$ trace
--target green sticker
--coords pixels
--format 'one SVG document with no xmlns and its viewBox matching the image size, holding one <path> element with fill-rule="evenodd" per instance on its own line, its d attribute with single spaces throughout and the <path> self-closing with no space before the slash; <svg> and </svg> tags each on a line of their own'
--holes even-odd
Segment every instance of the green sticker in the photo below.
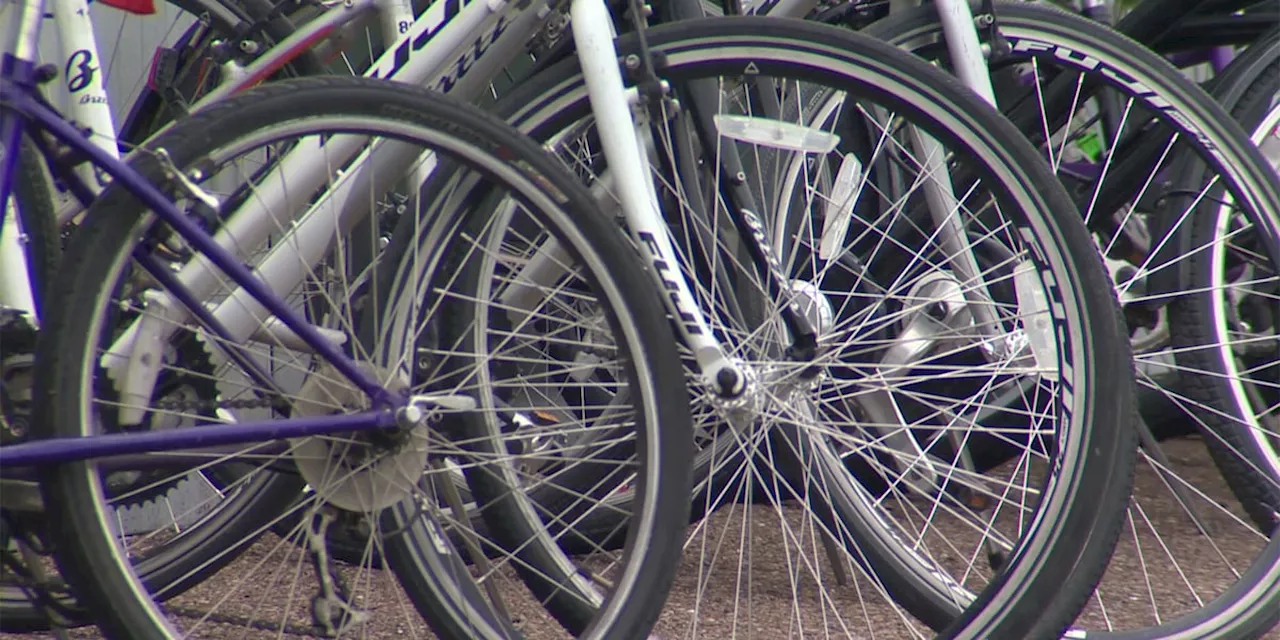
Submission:
<svg viewBox="0 0 1280 640">
<path fill-rule="evenodd" d="M 1097 134 L 1091 131 L 1084 134 L 1077 139 L 1075 143 L 1076 148 L 1080 151 L 1092 162 L 1098 162 L 1102 155 L 1103 146 Z"/>
</svg>

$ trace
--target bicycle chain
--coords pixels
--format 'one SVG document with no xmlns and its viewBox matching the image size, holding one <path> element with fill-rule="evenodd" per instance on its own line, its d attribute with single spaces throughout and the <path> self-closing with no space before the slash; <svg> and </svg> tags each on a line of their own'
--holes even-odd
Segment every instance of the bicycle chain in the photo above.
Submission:
<svg viewBox="0 0 1280 640">
<path fill-rule="evenodd" d="M 211 413 L 219 409 L 287 408 L 288 404 L 279 398 L 257 398 L 255 399 L 241 399 L 212 401 L 206 400 L 184 401 L 161 401 L 154 403 L 154 407 L 161 410 L 196 414 Z"/>
</svg>

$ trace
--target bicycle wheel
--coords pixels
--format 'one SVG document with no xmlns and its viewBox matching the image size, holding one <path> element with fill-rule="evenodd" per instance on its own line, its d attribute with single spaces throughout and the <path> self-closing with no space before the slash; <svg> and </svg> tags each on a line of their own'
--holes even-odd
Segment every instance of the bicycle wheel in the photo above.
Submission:
<svg viewBox="0 0 1280 640">
<path fill-rule="evenodd" d="M 530 230 L 554 237 L 563 249 L 576 302 L 595 300 L 605 320 L 595 330 L 614 333 L 616 386 L 629 388 L 633 471 L 646 507 L 629 523 L 628 544 L 603 573 L 613 587 L 596 591 L 595 608 L 580 631 L 591 637 L 644 637 L 674 569 L 678 548 L 660 543 L 683 526 L 688 483 L 689 418 L 680 387 L 659 384 L 656 376 L 679 367 L 675 346 L 638 260 L 542 152 L 495 121 L 447 99 L 390 83 L 331 78 L 279 82 L 230 99 L 182 121 L 154 142 L 189 179 L 217 192 L 223 207 L 246 205 L 273 194 L 283 211 L 312 206 L 332 175 L 320 176 L 319 189 L 302 187 L 317 171 L 288 171 L 290 159 L 333 156 L 321 165 L 352 180 L 341 209 L 349 226 L 327 228 L 328 243 L 301 268 L 301 284 L 284 298 L 309 311 L 317 295 L 327 301 L 327 317 L 309 317 L 387 385 L 415 393 L 440 394 L 452 379 L 471 380 L 470 398 L 493 411 L 486 389 L 452 365 L 441 372 L 409 372 L 417 348 L 440 348 L 421 338 L 418 318 L 431 327 L 447 323 L 458 304 L 432 305 L 420 282 L 449 282 L 442 270 L 490 219 L 495 197 Z M 256 508 L 257 527 L 242 531 L 241 545 L 187 544 L 208 563 L 249 550 L 216 575 L 200 575 L 183 595 L 132 570 L 157 536 L 120 536 L 99 478 L 105 467 L 131 461 L 73 463 L 43 470 L 42 481 L 62 570 L 111 637 L 150 638 L 177 632 L 199 637 L 237 626 L 243 634 L 421 633 L 428 623 L 443 637 L 517 637 L 509 611 L 517 611 L 524 632 L 555 634 L 558 627 L 501 564 L 475 577 L 449 542 L 452 482 L 429 482 L 447 472 L 443 460 L 501 475 L 525 458 L 519 453 L 483 456 L 486 444 L 467 440 L 466 434 L 503 423 L 441 408 L 429 427 L 378 435 L 291 440 L 282 450 L 257 445 L 220 451 L 172 452 L 160 466 L 219 468 L 239 486 L 268 486 L 282 499 L 275 509 Z M 35 414 L 44 436 L 97 434 L 123 421 L 129 410 L 111 345 L 145 313 L 137 297 L 165 282 L 138 277 L 146 255 L 180 275 L 199 258 L 148 217 L 140 217 L 133 197 L 112 188 L 71 242 L 81 263 L 60 273 L 55 294 L 63 304 L 48 319 L 46 347 L 60 359 L 43 359 Z M 219 333 L 191 318 L 168 327 L 163 345 L 191 342 L 210 355 L 219 419 L 226 422 L 342 412 L 361 406 L 355 388 L 260 316 L 231 313 Z M 416 234 L 402 264 L 344 273 L 345 229 L 382 205 L 428 148 L 442 165 L 453 164 L 447 188 L 408 192 L 407 205 Z M 360 567 L 334 567 L 322 541 L 328 524 L 363 519 L 374 532 Z M 220 276 L 193 285 L 214 310 L 241 309 Z M 194 405 L 143 397 L 142 416 L 193 412 Z M 148 178 L 164 184 L 165 164 L 144 151 L 134 161 Z M 289 541 L 269 532 L 295 510 L 305 513 Z M 296 243 L 255 263 L 266 275 L 275 256 L 297 265 Z M 241 221 L 196 212 L 213 228 L 231 234 Z M 359 171 L 349 162 L 353 147 L 376 136 Z M 208 517 L 180 533 L 208 536 Z M 282 212 L 266 227 L 291 227 L 294 216 Z M 413 278 L 380 283 L 384 267 Z M 519 502 L 520 487 L 508 487 L 505 502 Z M 230 496 L 217 506 L 227 512 L 242 498 Z M 386 562 L 369 567 L 374 545 Z M 164 545 L 172 553 L 181 547 L 181 534 Z M 519 598 L 518 606 L 505 606 L 499 597 Z M 322 203 L 319 222 L 333 223 Z M 168 349 L 163 370 L 177 365 Z M 236 233 L 237 242 L 247 245 L 252 234 Z M 315 576 L 301 575 L 309 560 Z"/>
<path fill-rule="evenodd" d="M 660 73 L 680 99 L 679 115 L 657 119 L 653 149 L 663 170 L 656 178 L 683 271 L 715 330 L 735 357 L 758 372 L 759 396 L 742 406 L 725 406 L 693 386 L 698 435 L 707 442 L 695 472 L 695 524 L 684 542 L 689 558 L 675 591 L 686 605 L 669 608 L 658 628 L 662 635 L 724 634 L 781 616 L 802 635 L 813 628 L 847 634 L 919 635 L 935 629 L 953 637 L 1040 637 L 1054 633 L 1074 617 L 1079 600 L 1044 608 L 1050 594 L 1087 592 L 1112 543 L 1114 507 L 1126 494 L 1130 436 L 1119 426 L 1133 406 L 1126 380 L 1129 363 L 1100 265 L 1078 247 L 1089 245 L 1074 214 L 1022 138 L 944 75 L 865 38 L 810 23 L 773 19 L 688 20 L 646 31 L 647 44 L 664 60 Z M 1028 400 L 1021 414 L 1035 416 L 1043 435 L 1028 446 L 1027 487 L 1015 476 L 975 490 L 997 502 L 1045 492 L 1030 501 L 1023 526 L 987 517 L 971 528 L 971 510 L 955 499 L 964 465 L 935 449 L 915 461 L 885 442 L 901 426 L 853 415 L 861 383 L 941 408 L 912 415 L 913 432 L 946 434 L 949 415 L 965 416 L 959 435 L 985 428 L 1017 434 L 1028 426 L 1009 415 L 979 417 L 961 404 L 985 405 L 982 377 L 999 392 L 1027 378 L 987 371 L 959 320 L 956 341 L 877 383 L 878 359 L 904 336 L 904 325 L 939 298 L 939 287 L 958 294 L 967 287 L 948 277 L 948 253 L 932 243 L 920 161 L 899 137 L 914 126 L 943 143 L 955 166 L 974 166 L 983 178 L 957 188 L 965 210 L 983 210 L 997 219 L 966 219 L 973 229 L 1019 229 L 1017 240 L 991 231 L 994 264 L 1008 266 L 1034 254 L 1038 272 L 1055 282 L 1054 324 L 1068 337 L 1060 352 L 1070 362 L 1032 379 L 1030 389 L 1074 407 L 1059 414 L 1047 404 Z M 728 218 L 715 175 L 752 186 L 764 237 L 773 239 L 783 207 L 767 197 L 782 174 L 736 175 L 720 163 L 730 149 L 743 158 L 775 158 L 771 166 L 794 166 L 804 175 L 836 176 L 845 156 L 920 179 L 864 192 L 836 253 L 874 264 L 861 278 L 874 295 L 849 287 L 861 279 L 842 266 L 843 275 L 815 285 L 816 236 L 799 232 L 781 234 L 793 250 L 780 269 L 810 296 L 797 301 L 835 319 L 822 330 L 824 375 L 812 387 L 784 388 L 804 365 L 778 356 L 787 337 L 776 315 L 788 299 L 771 298 L 760 271 L 742 258 L 743 238 Z M 572 60 L 532 79 L 510 97 L 503 117 L 557 151 L 609 210 L 607 163 L 597 151 L 582 78 Z M 844 457 L 860 457 L 893 488 L 903 483 L 912 463 L 936 465 L 943 490 L 882 497 L 843 468 Z M 984 530 L 1010 555 L 1002 570 L 969 572 L 951 561 L 984 551 Z M 700 81 L 719 87 L 719 115 L 695 122 L 685 87 Z M 628 503 L 620 499 L 576 522 L 599 517 L 586 539 L 608 531 L 607 519 Z M 674 151 L 692 144 L 699 159 L 692 182 Z M 913 527 L 913 519 L 933 506 L 956 519 Z M 996 296 L 1011 314 L 1019 303 L 1008 285 Z M 960 381 L 952 388 L 927 388 L 929 374 Z M 754 495 L 771 503 L 764 507 L 734 506 Z M 927 583 L 934 590 L 921 593 L 905 588 L 906 581 Z M 621 54 L 636 53 L 634 39 L 620 38 Z M 830 583 L 846 570 L 857 576 L 842 587 Z M 820 197 L 806 190 L 808 205 L 821 211 Z"/>
<path fill-rule="evenodd" d="M 1057 9 L 1012 3 L 997 5 L 998 30 L 1009 47 L 991 61 L 1001 108 L 1042 151 L 1071 190 L 1121 293 L 1144 388 L 1180 410 L 1193 437 L 1144 439 L 1136 489 L 1129 503 L 1126 528 L 1109 570 L 1076 626 L 1091 637 L 1245 637 L 1274 624 L 1277 546 L 1267 518 L 1255 524 L 1238 501 L 1280 489 L 1254 444 L 1273 433 L 1256 405 L 1236 390 L 1249 386 L 1249 369 L 1227 361 L 1233 351 L 1252 352 L 1255 345 L 1274 359 L 1274 337 L 1237 335 L 1240 326 L 1220 309 L 1209 314 L 1210 301 L 1274 287 L 1278 208 L 1274 173 L 1240 130 L 1211 98 L 1157 56 L 1115 32 Z M 947 58 L 936 13 L 927 9 L 889 17 L 865 30 L 945 66 Z M 1107 134 L 1090 102 L 1108 92 L 1119 98 L 1121 126 Z M 1221 270 L 1239 250 L 1248 253 L 1251 277 L 1238 281 Z M 1002 454 L 988 449 L 985 457 L 999 461 Z"/>
</svg>

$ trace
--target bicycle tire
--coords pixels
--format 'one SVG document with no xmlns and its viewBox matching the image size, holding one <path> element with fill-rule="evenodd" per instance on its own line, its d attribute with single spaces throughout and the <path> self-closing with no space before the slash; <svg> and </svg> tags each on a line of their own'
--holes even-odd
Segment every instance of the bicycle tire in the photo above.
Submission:
<svg viewBox="0 0 1280 640">
<path fill-rule="evenodd" d="M 45 288 L 55 273 L 61 248 L 61 239 L 57 228 L 52 200 L 49 196 L 49 183 L 38 152 L 29 139 L 24 136 L 21 142 L 10 201 L 16 210 L 17 221 L 25 237 L 24 245 L 29 281 L 34 300 L 37 317 L 42 317 Z M 36 609 L 20 588 L 0 587 L 0 631 L 18 633 L 41 630 L 47 627 L 44 614 Z M 32 331 L 23 329 L 21 336 L 8 336 L 5 340 L 5 351 L 30 352 L 34 349 L 36 337 Z M 11 434 L 5 432 L 4 437 L 7 442 Z M 23 414 L 20 418 L 25 421 L 30 417 Z M 6 415 L 11 420 L 20 416 Z M 10 353 L 3 353 L 0 357 L 7 357 Z M 13 408 L 5 406 L 6 413 Z"/>
<path fill-rule="evenodd" d="M 594 619 L 598 612 L 593 599 L 598 598 L 573 570 L 539 571 L 546 567 L 572 567 L 562 556 L 587 551 L 566 542 L 559 520 L 568 518 L 568 504 L 592 497 L 583 493 L 553 504 L 544 498 L 548 492 L 534 490 L 529 500 L 514 499 L 510 486 L 519 479 L 488 465 L 470 464 L 462 472 L 474 504 L 465 505 L 472 534 L 494 538 L 508 544 L 481 549 L 487 557 L 502 559 L 505 549 L 516 549 L 515 569 L 535 597 L 571 634 L 595 637 L 645 637 L 641 630 L 652 628 L 662 607 L 636 605 L 603 628 Z M 487 338 L 482 329 L 491 323 L 490 314 L 500 315 L 501 308 L 487 310 L 471 300 L 485 300 L 485 250 L 469 251 L 451 247 L 439 277 L 454 280 L 458 299 L 442 303 L 439 344 L 450 345 L 442 367 L 468 369 L 470 359 L 483 359 L 497 381 L 522 379 L 500 355 L 483 354 L 473 345 L 503 338 Z M 673 335 L 655 294 L 645 312 L 618 319 L 621 325 L 655 337 L 650 344 L 666 345 L 651 358 L 651 377 L 659 382 L 682 378 Z M 630 427 L 614 427 L 608 433 L 618 435 L 608 458 L 593 450 L 589 463 L 573 465 L 561 473 L 575 479 L 565 481 L 570 487 L 619 472 L 607 469 L 607 463 L 629 459 L 642 444 L 624 437 Z M 680 479 L 684 492 L 666 491 L 656 499 L 664 511 L 662 521 L 683 525 L 691 447 L 667 450 L 666 442 L 663 438 L 663 471 Z M 656 394 L 661 403 L 644 402 L 662 409 L 656 423 L 687 438 L 688 403 L 682 386 L 664 383 L 650 390 L 639 389 L 642 395 Z M 458 436 L 477 450 L 482 460 L 494 457 L 508 448 L 505 429 L 500 432 L 473 415 L 459 419 Z M 583 214 L 574 219 L 579 231 L 588 236 L 599 236 L 599 246 L 610 247 L 616 255 L 635 255 L 635 251 L 616 231 L 611 220 L 594 212 L 583 198 Z M 439 235 L 405 218 L 386 251 L 385 265 L 392 266 L 433 242 Z M 655 291 L 647 274 L 635 269 L 608 269 L 608 276 L 637 292 Z M 652 540 L 651 561 L 674 567 L 682 549 L 666 540 Z M 422 295 L 411 288 L 398 291 L 397 282 L 414 283 L 414 278 L 398 267 L 385 304 L 391 307 L 405 304 L 396 300 Z M 498 215 L 493 206 L 483 202 L 479 208 L 496 213 L 476 216 L 461 235 L 481 239 Z M 459 544 L 464 536 L 456 525 L 445 531 L 465 562 L 475 562 L 475 551 Z M 673 574 L 668 573 L 637 588 L 639 595 L 665 591 Z M 634 525 L 620 521 L 613 535 L 633 545 Z M 512 326 L 499 322 L 497 333 L 510 339 Z M 465 638 L 475 631 L 458 628 L 453 631 Z M 510 398 L 496 390 L 491 393 L 504 403 Z M 546 521 L 530 514 L 558 514 Z M 431 285 L 431 289 L 447 290 L 448 285 Z M 471 353 L 475 349 L 476 356 L 459 356 L 455 352 Z M 557 342 L 567 338 L 554 330 Z M 550 309 L 534 315 L 552 315 Z M 523 335 L 517 342 L 533 341 Z M 513 250 L 504 242 L 503 251 Z"/>
<path fill-rule="evenodd" d="M 49 180 L 43 166 L 42 157 L 30 139 L 24 136 L 20 147 L 15 178 L 11 198 L 17 210 L 27 242 L 29 275 L 37 313 L 41 311 L 43 293 L 56 272 L 61 246 L 61 236 L 57 227 Z"/>
<path fill-rule="evenodd" d="M 1206 0 L 1144 0 L 1124 14 L 1114 25 L 1115 30 L 1161 54 L 1168 54 L 1210 47 L 1246 45 L 1264 33 L 1267 28 L 1266 23 L 1249 14 L 1233 15 L 1249 2 L 1214 3 Z M 1178 16 L 1177 20 L 1169 20 L 1170 15 Z"/>
<path fill-rule="evenodd" d="M 44 167 L 43 158 L 30 138 L 24 135 L 20 146 L 10 200 L 25 238 L 26 261 L 30 285 L 37 317 L 43 317 L 46 289 L 55 275 L 62 248 L 62 239 L 56 221 L 55 207 L 50 195 L 52 187 Z M 0 631 L 18 633 L 39 631 L 48 628 L 47 616 L 35 607 L 21 588 L 0 583 Z M 8 336 L 5 355 L 34 352 L 37 334 L 25 329 L 16 341 Z M 23 437 L 14 437 L 17 442 Z M 21 416 L 25 420 L 31 416 Z"/>
</svg>

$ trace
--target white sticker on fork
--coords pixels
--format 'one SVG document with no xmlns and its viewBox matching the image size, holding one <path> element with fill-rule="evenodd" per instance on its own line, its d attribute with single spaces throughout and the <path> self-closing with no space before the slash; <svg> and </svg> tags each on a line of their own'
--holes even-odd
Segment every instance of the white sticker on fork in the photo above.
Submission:
<svg viewBox="0 0 1280 640">
<path fill-rule="evenodd" d="M 862 176 L 862 164 L 854 154 L 849 153 L 844 155 L 833 184 L 829 199 L 825 201 L 823 231 L 820 242 L 819 253 L 821 259 L 830 260 L 839 254 L 843 244 L 856 201 Z"/>
<path fill-rule="evenodd" d="M 1022 323 L 1024 332 L 1029 342 L 1038 369 L 1049 370 L 1057 366 L 1058 357 L 1052 319 L 1049 312 L 1049 303 L 1046 292 L 1037 270 L 1030 260 L 1022 260 L 1015 269 L 1014 274 L 1015 291 L 1017 296 L 1019 317 Z"/>
</svg>

